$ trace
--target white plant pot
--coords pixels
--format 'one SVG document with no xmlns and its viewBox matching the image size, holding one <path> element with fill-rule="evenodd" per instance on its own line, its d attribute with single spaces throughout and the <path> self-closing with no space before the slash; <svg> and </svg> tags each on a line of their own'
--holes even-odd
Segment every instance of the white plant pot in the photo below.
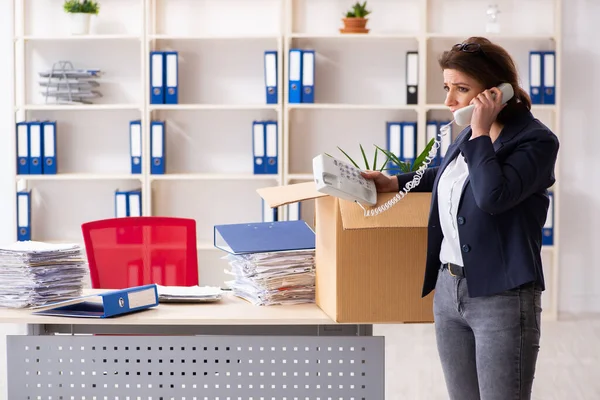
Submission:
<svg viewBox="0 0 600 400">
<path fill-rule="evenodd" d="M 70 13 L 71 23 L 71 33 L 75 35 L 85 35 L 89 33 L 90 21 L 91 14 L 87 13 Z"/>
</svg>

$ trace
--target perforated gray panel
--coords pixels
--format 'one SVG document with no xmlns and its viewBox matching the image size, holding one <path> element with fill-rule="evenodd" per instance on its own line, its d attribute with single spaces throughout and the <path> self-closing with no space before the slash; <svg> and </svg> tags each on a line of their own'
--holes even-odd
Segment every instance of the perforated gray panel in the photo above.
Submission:
<svg viewBox="0 0 600 400">
<path fill-rule="evenodd" d="M 47 400 L 290 400 L 379 400 L 384 398 L 384 337 L 236 336 L 8 336 L 8 399 Z"/>
</svg>

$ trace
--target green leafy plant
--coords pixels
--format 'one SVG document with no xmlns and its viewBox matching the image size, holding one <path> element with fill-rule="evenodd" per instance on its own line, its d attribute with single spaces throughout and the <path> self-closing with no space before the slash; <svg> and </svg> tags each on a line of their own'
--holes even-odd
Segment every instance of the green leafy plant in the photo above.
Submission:
<svg viewBox="0 0 600 400">
<path fill-rule="evenodd" d="M 74 13 L 99 14 L 99 5 L 97 1 L 85 0 L 66 0 L 63 6 L 65 12 L 70 13 Z"/>
<path fill-rule="evenodd" d="M 375 151 L 373 163 L 370 165 L 368 161 L 362 145 L 359 145 L 365 165 L 364 168 L 360 167 L 358 163 L 353 160 L 345 151 L 338 146 L 338 148 L 349 160 L 356 168 L 361 169 L 380 171 L 380 172 L 391 169 L 389 168 L 385 168 L 389 160 L 393 163 L 404 173 L 416 171 L 425 163 L 427 157 L 434 145 L 435 140 L 431 139 L 428 143 L 423 151 L 419 155 L 412 164 L 401 160 L 393 153 L 376 145 L 375 146 Z M 377 159 L 379 151 L 383 153 L 386 158 L 381 167 L 377 167 Z M 325 153 L 329 156 L 331 155 Z"/>
<path fill-rule="evenodd" d="M 372 12 L 366 9 L 367 3 L 367 1 L 362 2 L 364 3 L 357 2 L 353 5 L 351 10 L 346 13 L 346 18 L 364 18 Z"/>
</svg>

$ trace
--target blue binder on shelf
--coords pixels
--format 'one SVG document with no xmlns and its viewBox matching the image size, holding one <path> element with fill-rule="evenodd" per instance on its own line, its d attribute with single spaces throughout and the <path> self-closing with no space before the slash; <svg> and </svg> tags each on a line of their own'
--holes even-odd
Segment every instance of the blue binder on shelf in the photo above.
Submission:
<svg viewBox="0 0 600 400">
<path fill-rule="evenodd" d="M 315 70 L 315 50 L 302 50 L 302 88 L 301 103 L 314 103 L 314 92 Z"/>
<path fill-rule="evenodd" d="M 542 52 L 543 60 L 543 89 L 542 100 L 543 104 L 555 104 L 555 80 L 556 76 L 555 67 L 555 51 L 548 51 Z"/>
<path fill-rule="evenodd" d="M 29 122 L 29 153 L 30 157 L 29 162 L 29 174 L 43 174 L 43 153 L 42 155 L 43 148 L 42 127 L 42 123 L 38 121 Z"/>
<path fill-rule="evenodd" d="M 287 219 L 289 221 L 296 221 L 301 220 L 301 203 L 299 202 L 295 202 L 287 205 L 287 214 L 288 212 Z"/>
<path fill-rule="evenodd" d="M 134 190 L 127 192 L 127 216 L 132 217 L 142 217 L 142 199 L 141 190 L 137 189 L 139 190 Z"/>
<path fill-rule="evenodd" d="M 57 174 L 56 139 L 57 126 L 56 121 L 44 121 L 42 124 L 42 132 L 43 140 L 42 138 L 43 148 L 43 174 Z"/>
<path fill-rule="evenodd" d="M 31 240 L 31 191 L 18 191 L 17 194 L 17 241 L 27 241 Z"/>
<path fill-rule="evenodd" d="M 277 72 L 277 51 L 265 51 L 264 56 L 265 83 L 266 91 L 266 104 L 278 104 L 278 95 Z"/>
<path fill-rule="evenodd" d="M 165 121 L 151 121 L 151 150 L 150 148 L 151 155 L 151 174 L 166 174 L 166 151 L 165 128 Z"/>
<path fill-rule="evenodd" d="M 52 316 L 90 318 L 108 318 L 145 310 L 158 305 L 159 301 L 157 285 L 155 284 L 146 285 L 127 288 L 120 290 L 114 290 L 103 293 L 83 296 L 72 299 L 56 302 L 32 308 L 41 310 L 39 311 L 34 311 L 33 314 Z"/>
<path fill-rule="evenodd" d="M 387 134 L 386 149 L 395 155 L 399 158 L 401 158 L 402 150 L 401 140 L 402 132 L 402 122 L 387 122 L 386 125 Z M 392 161 L 390 160 L 386 166 L 387 172 L 391 175 L 397 174 L 401 172 L 400 168 Z"/>
<path fill-rule="evenodd" d="M 549 199 L 549 206 L 548 211 L 547 218 L 543 227 L 542 234 L 542 245 L 547 246 L 553 246 L 553 236 L 554 214 L 554 196 L 553 192 L 549 191 L 548 193 Z"/>
<path fill-rule="evenodd" d="M 265 156 L 266 154 L 265 173 L 268 174 L 277 174 L 278 170 L 278 136 L 277 121 L 267 121 L 264 123 L 265 129 Z"/>
<path fill-rule="evenodd" d="M 412 166 L 416 158 L 417 144 L 417 126 L 416 122 L 402 122 L 402 142 L 401 146 L 402 152 L 400 159 L 408 163 Z"/>
<path fill-rule="evenodd" d="M 165 104 L 165 94 L 164 92 L 165 78 L 164 68 L 165 64 L 165 56 L 163 51 L 152 51 L 150 54 L 150 104 Z"/>
<path fill-rule="evenodd" d="M 17 174 L 22 175 L 29 174 L 29 153 L 30 149 L 29 142 L 29 122 L 24 121 L 16 123 L 16 141 L 17 163 Z"/>
<path fill-rule="evenodd" d="M 165 104 L 178 104 L 178 52 L 174 51 L 164 51 L 165 59 Z"/>
<path fill-rule="evenodd" d="M 231 254 L 242 254 L 287 251 L 313 249 L 315 248 L 315 232 L 303 221 L 277 221 L 275 222 L 248 223 L 221 225 L 214 225 L 214 245 L 215 247 Z"/>
<path fill-rule="evenodd" d="M 264 122 L 258 121 L 253 121 L 252 137 L 253 149 L 253 157 L 254 169 L 253 167 L 254 174 L 266 174 L 266 127 Z"/>
<path fill-rule="evenodd" d="M 542 52 L 536 51 L 531 51 L 529 54 L 529 70 L 530 92 L 530 96 L 532 104 L 542 104 L 543 95 L 542 94 L 543 88 L 542 84 L 543 70 L 543 65 Z"/>
<path fill-rule="evenodd" d="M 129 200 L 128 191 L 116 190 L 114 198 L 115 204 L 115 218 L 121 218 L 129 216 Z"/>
<path fill-rule="evenodd" d="M 142 133 L 141 120 L 130 121 L 130 128 L 129 126 L 130 136 L 130 147 L 131 169 L 131 174 L 141 174 L 142 170 Z"/>
<path fill-rule="evenodd" d="M 278 209 L 277 207 L 271 208 L 268 204 L 264 199 L 261 199 L 262 205 L 262 222 L 273 222 L 278 220 Z"/>
<path fill-rule="evenodd" d="M 290 49 L 289 54 L 289 68 L 288 72 L 289 84 L 289 94 L 288 103 L 293 104 L 302 103 L 302 49 Z"/>
</svg>

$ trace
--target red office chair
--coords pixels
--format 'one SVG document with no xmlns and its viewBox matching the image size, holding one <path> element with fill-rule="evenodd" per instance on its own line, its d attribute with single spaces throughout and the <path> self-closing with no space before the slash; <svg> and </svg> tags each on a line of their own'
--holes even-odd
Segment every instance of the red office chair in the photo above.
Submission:
<svg viewBox="0 0 600 400">
<path fill-rule="evenodd" d="M 118 289 L 154 283 L 166 286 L 189 286 L 198 285 L 198 265 L 195 220 L 191 219 L 164 217 L 127 217 L 94 221 L 82 224 L 83 234 L 93 288 Z"/>
</svg>

